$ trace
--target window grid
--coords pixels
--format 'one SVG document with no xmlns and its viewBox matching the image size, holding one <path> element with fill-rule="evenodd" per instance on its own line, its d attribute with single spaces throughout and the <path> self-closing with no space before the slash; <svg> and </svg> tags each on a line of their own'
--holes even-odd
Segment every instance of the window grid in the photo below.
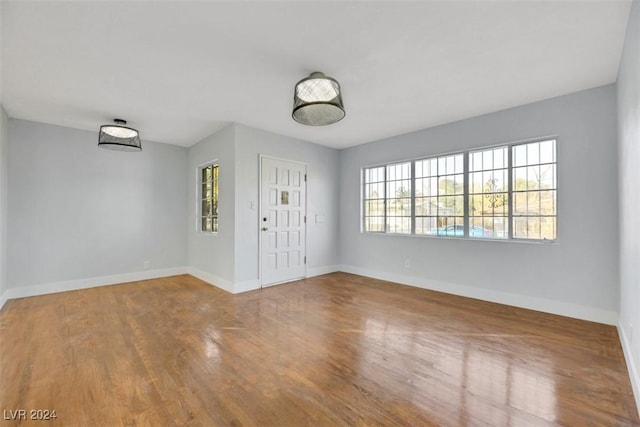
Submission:
<svg viewBox="0 0 640 427">
<path fill-rule="evenodd" d="M 464 237 L 468 237 L 469 234 L 468 229 L 469 231 L 470 218 L 469 220 L 470 212 L 468 199 L 469 189 L 470 188 L 469 181 L 469 173 L 468 175 L 469 167 L 469 153 L 465 151 L 463 159 L 464 181 L 464 189 L 463 191 L 465 196 L 464 205 Z"/>
<path fill-rule="evenodd" d="M 219 164 L 213 163 L 200 168 L 200 231 L 210 233 L 218 232 L 218 213 L 219 191 Z"/>
<path fill-rule="evenodd" d="M 385 230 L 387 233 L 406 234 L 410 234 L 412 227 L 412 202 L 411 197 L 412 191 L 411 162 L 386 165 L 386 195 L 385 204 L 386 226 Z"/>
<path fill-rule="evenodd" d="M 556 139 L 546 139 L 533 142 L 518 143 L 367 168 L 363 168 L 363 232 L 369 232 L 475 238 L 554 241 L 557 236 L 557 184 Z"/>
<path fill-rule="evenodd" d="M 386 193 L 385 183 L 386 179 L 386 167 L 377 167 L 373 168 L 364 169 L 364 198 L 365 202 L 363 215 L 364 223 L 364 231 L 382 233 L 386 232 L 386 211 L 385 207 Z"/>
<path fill-rule="evenodd" d="M 556 154 L 555 139 L 512 146 L 512 192 L 513 196 L 512 207 L 513 213 L 512 217 L 513 239 L 555 240 L 557 235 L 557 197 Z"/>
<path fill-rule="evenodd" d="M 513 158 L 513 153 L 511 149 L 507 149 L 508 160 L 508 164 L 511 171 L 512 169 L 513 161 L 512 156 Z M 508 177 L 508 186 L 510 194 L 512 194 L 513 186 L 513 174 L 509 172 Z M 508 238 L 513 240 L 513 228 L 511 225 L 508 229 Z M 513 210 L 510 203 L 509 220 L 509 224 L 512 225 L 512 214 Z"/>
<path fill-rule="evenodd" d="M 464 154 L 459 154 L 450 155 L 414 161 L 416 194 L 415 201 L 415 226 L 416 234 L 437 235 L 444 235 L 460 237 L 464 235 Z"/>
<path fill-rule="evenodd" d="M 416 218 L 416 186 L 412 184 L 411 189 L 411 218 Z M 416 176 L 415 170 L 416 164 L 417 163 L 412 161 L 410 164 L 411 169 L 410 173 L 412 178 Z M 416 234 L 416 221 L 410 221 L 410 228 L 411 226 L 410 234 Z"/>
<path fill-rule="evenodd" d="M 468 236 L 474 238 L 487 238 L 504 239 L 509 237 L 509 199 L 508 158 L 508 147 L 493 148 L 469 152 L 469 166 L 468 171 L 470 184 L 468 193 L 469 221 Z"/>
</svg>

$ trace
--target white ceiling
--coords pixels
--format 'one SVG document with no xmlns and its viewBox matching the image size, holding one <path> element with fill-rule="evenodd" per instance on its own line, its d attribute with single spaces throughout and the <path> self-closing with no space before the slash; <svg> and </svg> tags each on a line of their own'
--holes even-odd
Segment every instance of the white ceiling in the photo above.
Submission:
<svg viewBox="0 0 640 427">
<path fill-rule="evenodd" d="M 630 8 L 630 1 L 473 1 L 387 2 L 357 1 L 162 2 L 2 1 L 1 101 L 9 116 L 93 131 L 117 116 L 140 130 L 142 138 L 189 147 L 232 121 L 333 147 L 345 147 L 615 82 Z M 290 119 L 294 84 L 317 69 L 340 81 L 347 115 L 343 121 L 327 127 L 305 127 Z"/>
</svg>

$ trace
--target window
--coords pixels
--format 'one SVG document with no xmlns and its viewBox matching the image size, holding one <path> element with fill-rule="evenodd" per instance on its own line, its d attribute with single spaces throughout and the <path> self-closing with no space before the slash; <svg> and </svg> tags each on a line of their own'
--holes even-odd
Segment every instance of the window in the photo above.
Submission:
<svg viewBox="0 0 640 427">
<path fill-rule="evenodd" d="M 412 215 L 411 208 L 411 163 L 405 163 L 390 165 L 386 166 L 386 197 L 385 201 L 386 205 L 386 231 L 390 233 L 398 233 L 407 234 L 411 233 L 411 219 Z"/>
<path fill-rule="evenodd" d="M 366 169 L 364 177 L 364 217 L 365 229 L 370 232 L 382 232 L 407 234 L 411 233 L 411 221 L 412 215 L 411 202 L 412 198 L 411 185 L 411 162 L 393 164 L 385 166 Z"/>
<path fill-rule="evenodd" d="M 557 235 L 556 186 L 556 140 L 550 139 L 541 141 L 514 144 L 378 166 L 363 169 L 363 232 L 369 232 L 494 239 L 555 240 Z"/>
<path fill-rule="evenodd" d="M 508 178 L 508 147 L 495 148 L 469 153 L 469 195 L 468 199 L 469 209 L 469 237 L 476 238 L 494 238 L 503 239 L 509 237 L 509 201 Z"/>
<path fill-rule="evenodd" d="M 550 140 L 519 145 L 512 147 L 513 165 L 512 171 L 513 177 L 513 238 L 554 240 L 556 236 L 556 173 L 555 140 Z"/>
<path fill-rule="evenodd" d="M 373 168 L 365 169 L 364 186 L 364 218 L 365 230 L 369 232 L 386 232 L 385 221 L 385 167 L 377 167 Z"/>
<path fill-rule="evenodd" d="M 415 161 L 415 208 L 416 234 L 443 235 L 464 235 L 464 185 L 463 154 L 445 156 Z"/>
<path fill-rule="evenodd" d="M 200 185 L 200 231 L 205 232 L 218 232 L 218 212 L 219 190 L 219 164 L 212 163 L 202 167 L 199 169 Z"/>
</svg>

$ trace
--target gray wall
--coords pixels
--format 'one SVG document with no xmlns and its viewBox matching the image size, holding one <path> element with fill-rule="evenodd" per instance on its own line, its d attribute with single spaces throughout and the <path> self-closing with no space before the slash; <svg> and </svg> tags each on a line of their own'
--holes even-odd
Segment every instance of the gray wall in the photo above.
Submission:
<svg viewBox="0 0 640 427">
<path fill-rule="evenodd" d="M 620 294 L 618 284 L 618 258 L 616 124 L 616 90 L 614 84 L 586 91 L 346 149 L 341 152 L 340 251 L 344 270 L 439 290 L 610 323 L 616 322 Z M 553 135 L 557 135 L 559 202 L 558 243 L 530 243 L 483 241 L 366 234 L 360 233 L 360 169 L 368 165 L 512 142 Z M 410 268 L 405 268 L 405 259 L 410 259 Z"/>
<path fill-rule="evenodd" d="M 10 188 L 8 218 L 8 288 L 32 287 L 37 285 L 138 272 L 145 269 L 144 262 L 150 261 L 149 270 L 160 270 L 185 266 L 187 250 L 185 229 L 186 225 L 187 150 L 181 147 L 143 141 L 143 151 L 139 153 L 116 152 L 97 148 L 97 133 L 13 119 L 9 119 L 9 182 Z"/>
<path fill-rule="evenodd" d="M 21 289 L 8 295 L 14 297 L 105 284 L 105 281 L 81 282 L 85 279 L 102 278 L 145 270 L 144 261 L 150 261 L 150 270 L 182 269 L 232 292 L 258 287 L 258 161 L 260 153 L 308 163 L 308 223 L 307 250 L 309 276 L 335 270 L 337 263 L 338 150 L 233 124 L 188 149 L 145 141 L 143 153 L 124 153 L 97 149 L 95 133 L 13 119 L 9 123 L 9 178 L 11 193 L 8 215 L 8 260 L 9 266 L 8 282 L 13 290 Z M 220 205 L 219 232 L 213 235 L 200 233 L 197 226 L 197 167 L 216 159 L 220 165 Z M 325 222 L 315 223 L 315 215 L 324 216 Z M 61 284 L 75 281 L 75 285 Z"/>
<path fill-rule="evenodd" d="M 191 274 L 229 291 L 233 291 L 234 275 L 235 204 L 234 184 L 235 176 L 235 127 L 231 125 L 206 138 L 189 149 L 188 176 L 188 218 L 187 223 L 188 245 L 188 263 Z M 219 232 L 214 234 L 200 232 L 198 228 L 197 172 L 198 167 L 213 160 L 217 160 L 219 164 Z"/>
<path fill-rule="evenodd" d="M 240 292 L 259 287 L 259 158 L 264 155 L 308 163 L 308 184 L 307 271 L 309 276 L 335 270 L 338 262 L 337 230 L 338 170 L 338 150 L 240 125 L 232 124 L 189 149 L 188 235 L 189 239 L 188 265 L 190 273 L 231 292 Z M 219 232 L 214 234 L 199 233 L 197 225 L 197 172 L 198 166 L 217 159 L 220 166 L 220 183 Z M 314 223 L 315 215 L 322 215 L 327 219 L 322 223 Z"/>
<path fill-rule="evenodd" d="M 4 292 L 7 287 L 7 222 L 8 208 L 7 199 L 8 191 L 8 117 L 0 104 L 0 307 L 1 309 L 5 301 L 5 297 Z"/>
<path fill-rule="evenodd" d="M 639 165 L 640 155 L 640 3 L 636 0 L 632 5 L 617 85 L 618 105 L 619 163 L 620 219 L 620 263 L 621 281 L 620 330 L 638 406 L 640 409 L 640 227 L 640 169 Z"/>
<path fill-rule="evenodd" d="M 307 142 L 236 124 L 236 204 L 235 275 L 236 281 L 241 288 L 251 288 L 259 285 L 259 248 L 259 209 L 258 205 L 259 195 L 259 156 L 263 155 L 306 163 L 308 176 L 307 189 L 307 272 L 309 276 L 335 271 L 338 261 L 338 224 L 339 154 L 338 150 Z M 316 215 L 324 217 L 325 222 L 316 222 Z M 256 209 L 251 209 L 251 203 L 255 203 Z"/>
</svg>

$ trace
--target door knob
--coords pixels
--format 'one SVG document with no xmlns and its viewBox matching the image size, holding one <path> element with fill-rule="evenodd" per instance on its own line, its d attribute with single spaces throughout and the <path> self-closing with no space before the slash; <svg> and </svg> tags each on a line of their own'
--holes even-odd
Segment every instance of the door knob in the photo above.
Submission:
<svg viewBox="0 0 640 427">
<path fill-rule="evenodd" d="M 266 227 L 262 227 L 262 231 L 266 231 L 269 229 Z"/>
</svg>

